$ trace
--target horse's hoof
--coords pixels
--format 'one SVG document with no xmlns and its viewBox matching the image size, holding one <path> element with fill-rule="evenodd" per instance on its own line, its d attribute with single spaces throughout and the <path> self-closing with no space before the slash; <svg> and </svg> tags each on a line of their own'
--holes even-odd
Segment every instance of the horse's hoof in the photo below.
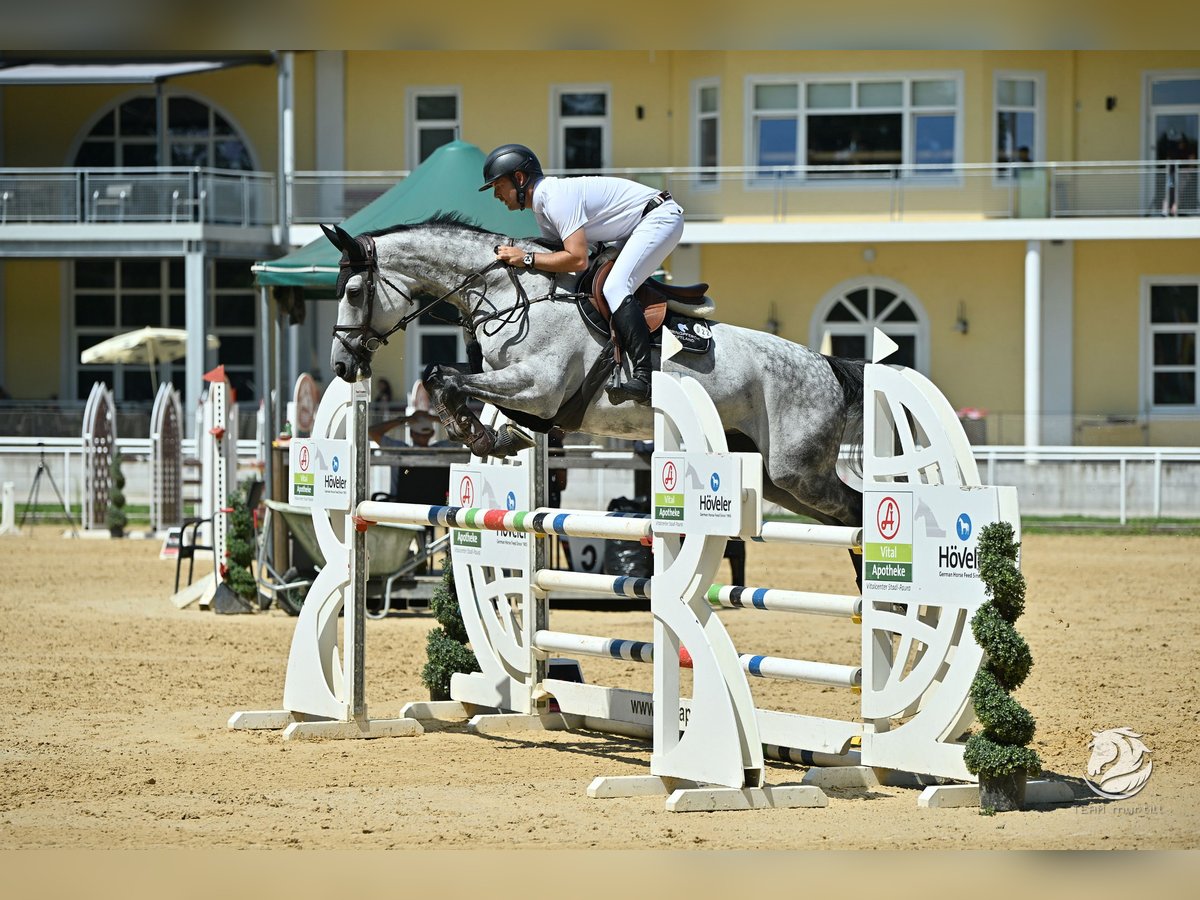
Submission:
<svg viewBox="0 0 1200 900">
<path fill-rule="evenodd" d="M 499 429 L 493 452 L 494 455 L 503 457 L 534 446 L 535 441 L 527 432 L 511 424 L 505 424 Z"/>
<path fill-rule="evenodd" d="M 631 400 L 638 405 L 646 406 L 650 405 L 651 397 L 649 386 L 643 388 L 639 382 L 628 382 L 622 385 L 606 387 L 606 393 L 610 403 L 614 405 L 619 405 Z"/>
</svg>

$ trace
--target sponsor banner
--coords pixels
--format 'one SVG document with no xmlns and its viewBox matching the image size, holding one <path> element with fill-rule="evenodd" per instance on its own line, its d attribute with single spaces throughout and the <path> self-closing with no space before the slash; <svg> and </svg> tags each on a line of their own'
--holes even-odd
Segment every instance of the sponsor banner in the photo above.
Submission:
<svg viewBox="0 0 1200 900">
<path fill-rule="evenodd" d="M 656 533 L 681 533 L 705 535 L 737 536 L 741 533 L 743 508 L 742 499 L 742 460 L 735 454 L 697 454 L 673 452 L 654 453 L 652 460 L 653 523 Z"/>
<path fill-rule="evenodd" d="M 474 466 L 467 464 L 454 464 L 450 470 L 449 503 L 466 508 L 518 510 L 528 510 L 530 501 L 526 466 Z M 521 532 L 480 531 L 464 529 L 451 529 L 456 556 L 470 563 L 511 569 L 527 572 L 531 565 L 531 536 Z"/>
<path fill-rule="evenodd" d="M 906 595 L 936 604 L 976 607 L 986 599 L 979 576 L 977 540 L 980 529 L 1000 518 L 998 494 L 995 488 L 897 484 L 895 490 L 869 491 L 864 494 L 863 583 L 864 596 L 903 601 Z"/>
<path fill-rule="evenodd" d="M 309 438 L 291 440 L 289 450 L 289 503 L 298 506 L 349 511 L 351 504 L 350 489 L 351 441 L 343 440 Z"/>
</svg>

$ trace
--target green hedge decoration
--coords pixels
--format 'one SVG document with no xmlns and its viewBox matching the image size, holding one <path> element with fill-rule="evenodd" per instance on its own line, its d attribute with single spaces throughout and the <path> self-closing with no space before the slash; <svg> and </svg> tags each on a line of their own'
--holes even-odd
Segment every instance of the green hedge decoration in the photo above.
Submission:
<svg viewBox="0 0 1200 900">
<path fill-rule="evenodd" d="M 433 698 L 448 699 L 452 674 L 481 671 L 475 655 L 467 646 L 468 638 L 457 599 L 451 561 L 449 555 L 445 559 L 442 581 L 431 597 L 430 607 L 440 627 L 429 631 L 427 638 L 427 661 L 422 669 L 421 678 Z"/>
<path fill-rule="evenodd" d="M 240 483 L 236 491 L 228 496 L 227 501 L 230 508 L 226 541 L 226 564 L 223 580 L 233 592 L 247 601 L 253 601 L 257 597 L 258 589 L 251 567 L 255 552 L 252 512 L 249 507 L 248 498 L 254 479 L 248 479 Z"/>
<path fill-rule="evenodd" d="M 970 624 L 976 641 L 986 654 L 986 661 L 973 682 L 970 693 L 982 730 L 968 738 L 964 753 L 964 762 L 969 773 L 994 778 L 1021 772 L 1028 776 L 1036 776 L 1043 767 L 1037 753 L 1026 745 L 1032 740 L 1036 727 L 1035 718 L 1010 696 L 1026 679 L 1033 664 L 1028 645 L 1012 624 L 1024 611 L 1026 582 L 1016 565 L 1018 546 L 1010 522 L 995 522 L 981 529 L 978 544 L 981 577 L 989 599 L 977 611 Z"/>
<path fill-rule="evenodd" d="M 127 481 L 122 470 L 123 459 L 120 451 L 114 450 L 110 464 L 110 475 L 111 483 L 106 514 L 106 525 L 115 536 L 121 535 L 127 523 L 127 515 L 125 511 L 126 499 L 123 490 Z"/>
</svg>

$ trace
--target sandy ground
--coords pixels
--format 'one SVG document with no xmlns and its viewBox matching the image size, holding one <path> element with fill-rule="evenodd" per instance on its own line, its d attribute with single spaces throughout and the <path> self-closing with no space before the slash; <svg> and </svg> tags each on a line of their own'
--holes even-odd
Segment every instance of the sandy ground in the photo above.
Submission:
<svg viewBox="0 0 1200 900">
<path fill-rule="evenodd" d="M 834 792 L 826 809 L 675 815 L 664 812 L 661 799 L 588 800 L 584 789 L 595 775 L 646 772 L 648 746 L 600 735 L 567 734 L 482 738 L 451 728 L 418 738 L 284 744 L 278 733 L 226 731 L 232 711 L 278 708 L 294 619 L 274 610 L 253 616 L 221 616 L 168 603 L 174 570 L 153 541 L 62 540 L 49 525 L 28 536 L 0 538 L 0 848 L 182 848 L 186 847 L 702 849 L 869 848 L 1195 848 L 1200 844 L 1199 765 L 1193 742 L 1200 710 L 1195 652 L 1200 628 L 1191 572 L 1200 553 L 1200 538 L 1028 536 L 1023 550 L 1030 602 L 1019 627 L 1032 646 L 1036 667 L 1018 696 L 1039 720 L 1035 744 L 1049 772 L 1076 781 L 1080 801 L 988 818 L 975 810 L 918 810 L 915 791 L 897 788 Z M 418 677 L 431 617 L 403 614 L 368 623 L 367 698 L 373 716 L 394 716 L 405 702 L 426 696 Z M 858 654 L 855 628 L 839 621 L 730 611 L 725 619 L 738 645 L 748 650 L 851 662 Z M 1154 775 L 1138 797 L 1115 803 L 1094 801 L 1083 786 L 1091 730 L 1133 726 L 1153 752 Z M 749 546 L 748 582 L 844 593 L 849 572 L 843 553 L 755 544 Z M 833 690 L 756 682 L 756 697 L 762 705 L 853 718 L 856 701 Z M 556 630 L 649 638 L 646 612 L 563 610 L 552 619 Z M 588 681 L 648 686 L 649 668 L 585 660 Z M 772 764 L 769 783 L 796 781 L 802 769 Z"/>
</svg>

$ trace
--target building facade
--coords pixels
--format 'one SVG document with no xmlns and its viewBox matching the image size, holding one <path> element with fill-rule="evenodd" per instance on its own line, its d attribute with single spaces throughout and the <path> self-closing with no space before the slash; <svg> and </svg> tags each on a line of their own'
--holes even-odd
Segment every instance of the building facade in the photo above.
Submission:
<svg viewBox="0 0 1200 900">
<path fill-rule="evenodd" d="M 0 383 L 14 398 L 81 401 L 96 378 L 113 383 L 120 403 L 150 399 L 146 367 L 81 366 L 78 353 L 107 336 L 144 325 L 171 325 L 216 334 L 222 347 L 172 364 L 166 372 L 187 388 L 210 366 L 224 362 L 243 401 L 256 402 L 264 386 L 310 370 L 325 380 L 334 304 L 309 296 L 303 325 L 286 324 L 257 291 L 248 267 L 319 238 L 318 223 L 338 220 L 380 193 L 447 141 L 461 138 L 483 148 L 515 140 L 535 148 L 549 171 L 614 172 L 671 190 L 687 211 L 685 235 L 666 267 L 672 279 L 709 282 L 721 319 L 845 355 L 867 356 L 876 325 L 899 343 L 899 360 L 928 374 L 960 410 L 975 410 L 975 438 L 1000 443 L 1200 445 L 1200 213 L 1196 151 L 1200 128 L 1200 51 L 857 51 L 329 52 L 144 62 L 139 82 L 126 68 L 141 61 L 114 57 L 71 67 L 12 59 L 0 74 Z M 400 392 L 426 364 L 462 353 L 454 330 L 431 321 L 410 331 L 404 353 L 382 354 L 376 369 Z"/>
</svg>

